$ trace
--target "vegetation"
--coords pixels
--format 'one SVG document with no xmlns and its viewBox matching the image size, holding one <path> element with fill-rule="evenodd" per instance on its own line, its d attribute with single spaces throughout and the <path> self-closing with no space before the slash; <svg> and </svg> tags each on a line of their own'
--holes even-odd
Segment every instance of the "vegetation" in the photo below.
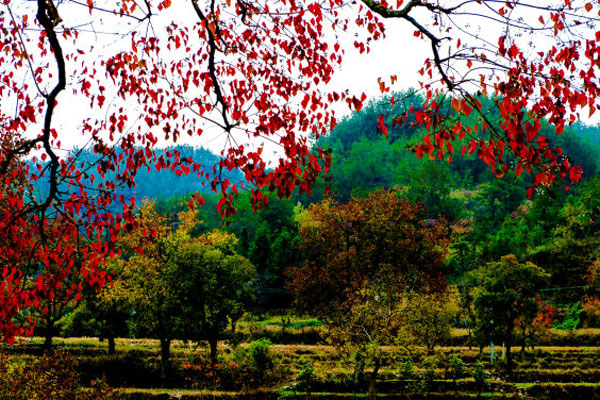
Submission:
<svg viewBox="0 0 600 400">
<path fill-rule="evenodd" d="M 600 336 L 600 143 L 598 128 L 581 124 L 581 115 L 593 115 L 598 107 L 600 32 L 592 32 L 598 2 L 573 1 L 537 3 L 482 1 L 447 2 L 366 0 L 321 2 L 220 0 L 180 2 L 127 0 L 99 2 L 40 0 L 33 2 L 3 2 L 0 6 L 0 270 L 0 376 L 0 399 L 104 399 L 158 397 L 347 397 L 384 395 L 413 398 L 464 397 L 600 398 L 600 362 L 596 351 Z M 328 88 L 347 51 L 345 35 L 363 55 L 385 34 L 384 20 L 408 23 L 429 53 L 413 90 L 392 92 L 397 75 L 378 78 L 381 98 Z M 348 106 L 352 113 L 339 119 L 338 105 Z M 176 144 L 187 133 L 195 146 Z M 77 105 L 65 119 L 65 104 Z"/>
<path fill-rule="evenodd" d="M 103 343 L 53 340 L 78 373 L 69 378 L 78 389 L 100 378 L 103 382 L 74 396 L 119 386 L 123 397 L 146 392 L 134 387 L 179 387 L 191 396 L 202 396 L 203 390 L 222 391 L 292 388 L 291 393 L 358 392 L 373 397 L 378 393 L 425 393 L 439 390 L 448 394 L 511 392 L 556 393 L 557 388 L 524 383 L 593 381 L 598 373 L 595 355 L 579 347 L 558 349 L 539 346 L 559 345 L 583 346 L 597 344 L 597 259 L 596 196 L 600 181 L 592 176 L 568 192 L 553 187 L 529 201 L 524 195 L 528 181 L 510 174 L 501 179 L 489 177 L 476 159 L 462 165 L 462 172 L 428 161 L 421 161 L 402 151 L 394 178 L 365 177 L 343 194 L 332 181 L 333 197 L 316 192 L 311 196 L 272 201 L 269 207 L 254 213 L 250 194 L 241 191 L 237 200 L 238 212 L 223 225 L 219 213 L 209 207 L 190 208 L 183 196 L 144 202 L 133 210 L 135 224 L 121 226 L 121 234 L 115 242 L 115 256 L 101 267 L 109 283 L 77 292 L 55 291 L 54 304 L 63 304 L 60 314 L 40 314 L 54 321 L 54 336 L 97 336 L 108 340 L 108 357 Z M 4 350 L 7 370 L 29 375 L 23 368 L 36 368 L 37 348 L 49 349 L 45 325 L 40 323 L 37 331 L 47 339 Z M 380 138 L 357 134 L 351 117 L 338 127 L 332 138 L 352 148 L 352 143 L 368 143 L 369 148 L 386 145 Z M 367 152 L 364 146 L 362 157 L 376 164 L 379 151 Z M 489 342 L 495 343 L 495 363 L 489 363 Z M 205 201 L 215 207 L 220 197 L 208 194 Z M 124 342 L 123 337 L 156 338 Z M 347 166 L 356 161 L 333 156 Z M 520 345 L 522 351 L 515 356 L 513 348 Z M 439 181 L 453 183 L 440 188 Z"/>
</svg>

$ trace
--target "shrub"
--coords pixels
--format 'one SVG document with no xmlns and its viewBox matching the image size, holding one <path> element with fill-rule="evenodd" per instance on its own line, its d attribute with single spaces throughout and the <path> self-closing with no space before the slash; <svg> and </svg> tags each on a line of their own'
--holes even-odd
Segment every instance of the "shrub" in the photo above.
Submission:
<svg viewBox="0 0 600 400">
<path fill-rule="evenodd" d="M 231 381 L 232 373 L 236 366 L 234 362 L 230 362 L 228 365 L 220 363 L 203 363 L 185 362 L 182 366 L 182 372 L 187 383 L 192 387 L 196 389 L 205 389 L 216 390 L 227 381 Z"/>
<path fill-rule="evenodd" d="M 410 388 L 413 392 L 420 394 L 422 394 L 426 392 L 428 388 L 427 383 L 426 381 L 417 379 L 417 380 L 412 381 Z"/>
<path fill-rule="evenodd" d="M 479 362 L 478 362 L 473 369 L 471 375 L 479 389 L 480 390 L 485 386 L 487 377 L 487 374 L 484 369 L 483 363 Z"/>
<path fill-rule="evenodd" d="M 456 380 L 461 378 L 462 377 L 464 373 L 465 365 L 462 359 L 455 355 L 449 360 L 449 364 L 451 376 L 456 384 Z"/>
<path fill-rule="evenodd" d="M 312 366 L 309 359 L 305 357 L 301 357 L 298 361 L 301 366 L 301 368 L 296 378 L 297 383 L 299 389 L 303 390 L 310 391 L 314 382 L 316 381 L 316 377 Z"/>
<path fill-rule="evenodd" d="M 574 330 L 582 326 L 582 315 L 585 311 L 580 302 L 574 302 L 569 308 L 565 314 L 563 319 L 560 323 L 556 322 L 552 327 L 556 329 L 567 330 Z"/>
<path fill-rule="evenodd" d="M 109 400 L 114 400 L 122 398 L 116 391 L 112 390 L 102 381 L 93 381 L 90 389 L 81 388 L 79 376 L 70 358 L 66 355 L 57 353 L 33 359 L 19 360 L 5 356 L 0 356 L 0 399 L 21 400 L 39 399 L 66 400 L 94 400 L 98 399 Z"/>
<path fill-rule="evenodd" d="M 409 356 L 405 356 L 407 357 L 402 357 L 399 361 L 399 366 L 397 372 L 400 378 L 405 380 L 414 378 L 415 374 L 415 368 L 413 359 Z"/>
<path fill-rule="evenodd" d="M 248 354 L 250 358 L 251 363 L 249 367 L 256 372 L 263 371 L 269 371 L 273 369 L 274 365 L 273 359 L 273 355 L 270 350 L 270 346 L 272 345 L 271 341 L 267 339 L 260 339 L 255 341 L 251 342 L 248 348 Z"/>
<path fill-rule="evenodd" d="M 435 357 L 431 356 L 432 357 L 427 357 L 423 360 L 422 364 L 424 377 L 426 381 L 430 381 L 434 380 L 436 376 L 435 369 L 437 366 L 438 361 Z"/>
<path fill-rule="evenodd" d="M 273 353 L 270 351 L 271 342 L 267 339 L 260 339 L 251 342 L 247 348 L 238 347 L 233 356 L 233 361 L 239 366 L 240 378 L 245 385 L 250 386 L 257 386 L 269 382 L 274 382 L 287 372 L 282 369 Z"/>
</svg>

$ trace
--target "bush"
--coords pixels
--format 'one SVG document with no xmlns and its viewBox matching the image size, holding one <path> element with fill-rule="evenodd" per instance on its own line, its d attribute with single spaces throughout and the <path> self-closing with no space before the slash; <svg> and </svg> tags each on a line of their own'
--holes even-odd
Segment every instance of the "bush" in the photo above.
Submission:
<svg viewBox="0 0 600 400">
<path fill-rule="evenodd" d="M 429 382 L 435 379 L 436 375 L 435 369 L 437 366 L 438 361 L 435 357 L 431 356 L 432 357 L 427 357 L 423 360 L 422 365 L 424 372 L 423 372 L 425 380 Z"/>
<path fill-rule="evenodd" d="M 230 362 L 229 364 L 217 363 L 215 364 L 209 363 L 185 362 L 182 366 L 182 375 L 184 376 L 186 383 L 195 389 L 205 389 L 216 390 L 224 386 L 231 385 L 235 379 L 234 380 L 236 366 L 234 362 Z"/>
<path fill-rule="evenodd" d="M 483 363 L 479 362 L 478 362 L 473 369 L 473 370 L 471 374 L 476 384 L 481 388 L 486 384 L 487 374 L 484 369 Z"/>
<path fill-rule="evenodd" d="M 402 357 L 399 361 L 399 366 L 397 372 L 400 378 L 405 380 L 414 378 L 415 374 L 415 368 L 413 359 L 409 356 L 405 356 L 407 357 Z"/>
<path fill-rule="evenodd" d="M 233 360 L 239 368 L 239 380 L 246 385 L 255 387 L 267 383 L 271 383 L 281 379 L 286 372 L 281 367 L 270 349 L 272 343 L 267 339 L 260 339 L 251 342 L 247 348 L 238 348 L 233 355 Z"/>
<path fill-rule="evenodd" d="M 462 378 L 462 377 L 464 373 L 465 365 L 462 359 L 455 355 L 450 358 L 449 363 L 450 371 L 452 379 L 456 382 L 456 380 Z"/>
<path fill-rule="evenodd" d="M 316 376 L 313 368 L 311 364 L 309 359 L 305 357 L 301 357 L 298 361 L 301 367 L 296 379 L 298 385 L 298 389 L 308 391 L 310 391 L 312 387 L 316 380 Z"/>
<path fill-rule="evenodd" d="M 248 366 L 256 372 L 263 371 L 269 371 L 273 369 L 274 364 L 273 360 L 273 356 L 270 350 L 270 346 L 272 345 L 271 341 L 267 339 L 260 339 L 255 341 L 251 342 L 248 348 L 248 352 L 250 359 L 251 364 Z"/>
<path fill-rule="evenodd" d="M 582 316 L 585 312 L 580 302 L 574 302 L 569 308 L 565 314 L 563 320 L 559 322 L 554 323 L 553 328 L 557 329 L 566 330 L 574 330 L 582 326 Z"/>
<path fill-rule="evenodd" d="M 18 360 L 4 356 L 0 356 L 0 399 L 21 400 L 39 399 L 66 400 L 94 400 L 98 399 L 109 400 L 114 400 L 122 398 L 116 391 L 112 390 L 102 381 L 93 381 L 90 390 L 82 388 L 80 384 L 80 379 L 70 358 L 60 353 L 46 355 L 40 358 L 33 358 L 25 360 Z"/>
</svg>

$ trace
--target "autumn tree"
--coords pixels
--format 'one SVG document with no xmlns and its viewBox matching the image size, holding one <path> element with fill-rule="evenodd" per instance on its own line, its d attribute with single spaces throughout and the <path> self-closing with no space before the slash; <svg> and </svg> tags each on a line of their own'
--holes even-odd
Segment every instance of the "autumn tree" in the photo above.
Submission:
<svg viewBox="0 0 600 400">
<path fill-rule="evenodd" d="M 295 294 L 300 307 L 313 313 L 328 324 L 331 341 L 342 349 L 350 349 L 355 365 L 356 376 L 360 384 L 364 379 L 364 368 L 372 366 L 369 393 L 374 393 L 377 374 L 381 363 L 380 345 L 393 344 L 400 331 L 408 325 L 411 303 L 416 307 L 419 296 L 438 296 L 447 289 L 441 271 L 446 251 L 445 227 L 439 222 L 422 222 L 418 220 L 419 206 L 399 197 L 396 193 L 380 190 L 364 198 L 357 198 L 346 204 L 337 204 L 331 200 L 312 205 L 300 215 L 300 249 L 305 258 L 301 266 L 289 270 L 290 288 Z"/>
<path fill-rule="evenodd" d="M 240 188 L 223 177 L 223 170 L 239 169 L 247 180 L 256 208 L 268 202 L 263 190 L 285 198 L 296 188 L 309 192 L 318 176 L 328 171 L 330 160 L 325 151 L 310 151 L 310 138 L 326 134 L 336 123 L 332 104 L 338 102 L 358 111 L 367 95 L 326 88 L 347 51 L 346 38 L 358 52 L 367 54 L 373 42 L 385 37 L 386 22 L 410 26 L 429 52 L 421 70 L 424 106 L 392 117 L 392 125 L 413 121 L 427 130 L 423 140 L 412 147 L 418 156 L 451 160 L 455 148 L 483 159 L 498 176 L 511 169 L 534 176 L 528 195 L 561 177 L 568 185 L 579 180 L 582 170 L 540 133 L 542 119 L 547 121 L 558 135 L 581 116 L 595 113 L 598 90 L 598 34 L 592 27 L 598 6 L 586 1 L 520 3 L 515 1 L 388 1 L 364 0 L 347 3 L 342 0 L 251 2 L 244 0 L 223 0 L 175 2 L 168 0 L 87 2 L 43 0 L 16 3 L 7 0 L 0 5 L 0 83 L 0 144 L 1 199 L 0 242 L 2 247 L 1 328 L 3 340 L 12 341 L 16 334 L 32 332 L 24 311 L 50 292 L 54 278 L 66 278 L 65 243 L 82 232 L 86 234 L 87 283 L 104 283 L 97 273 L 123 226 L 134 228 L 134 201 L 114 193 L 116 185 L 134 187 L 137 173 L 142 168 L 172 169 L 177 175 L 195 173 L 223 196 L 216 206 L 224 217 L 234 213 L 233 199 Z M 160 139 L 172 144 L 185 135 L 201 142 L 217 140 L 222 157 L 210 175 L 201 163 L 174 150 L 159 154 L 154 150 Z M 24 259 L 27 265 L 45 265 L 49 259 L 63 267 L 61 273 L 30 289 L 22 285 Z M 61 151 L 73 140 L 92 149 L 98 158 L 89 164 Z M 495 95 L 500 120 L 490 122 L 474 92 Z M 457 122 L 457 116 L 475 113 L 479 117 L 470 127 Z M 377 115 L 378 131 L 387 135 L 389 115 Z M 61 217 L 65 225 L 58 238 L 52 235 L 52 221 Z M 379 88 L 385 93 L 398 77 L 380 77 Z M 267 142 L 280 150 L 271 164 Z M 33 183 L 44 185 L 44 192 L 33 194 Z M 509 152 L 517 158 L 508 162 Z M 191 200 L 202 204 L 201 196 Z"/>
<path fill-rule="evenodd" d="M 44 337 L 43 349 L 47 352 L 51 350 L 53 337 L 58 335 L 59 331 L 58 323 L 66 315 L 79 307 L 82 302 L 83 284 L 89 293 L 96 293 L 103 284 L 90 285 L 86 278 L 88 272 L 85 254 L 82 250 L 86 248 L 87 243 L 84 237 L 78 235 L 73 237 L 68 241 L 61 244 L 62 251 L 60 259 L 47 259 L 43 265 L 35 264 L 21 267 L 24 274 L 22 278 L 24 288 L 31 290 L 40 290 L 43 295 L 33 300 L 32 317 L 36 322 L 36 333 Z M 62 218 L 57 218 L 52 224 L 48 232 L 55 238 L 61 238 L 63 229 L 70 229 Z M 105 271 L 98 271 L 98 276 L 103 280 L 111 281 Z"/>
<path fill-rule="evenodd" d="M 217 342 L 229 324 L 236 321 L 251 304 L 254 292 L 255 269 L 249 261 L 236 253 L 237 241 L 234 235 L 215 230 L 195 238 L 189 235 L 197 223 L 195 210 L 180 212 L 175 226 L 170 226 L 166 218 L 157 213 L 153 203 L 147 202 L 140 209 L 137 217 L 139 228 L 121 236 L 117 242 L 126 260 L 118 279 L 113 286 L 118 292 L 108 290 L 100 303 L 103 308 L 118 307 L 117 299 L 125 297 L 136 313 L 132 320 L 134 329 L 139 333 L 158 338 L 161 344 L 161 375 L 166 376 L 169 366 L 170 346 L 172 339 L 179 338 L 200 341 L 205 340 L 209 343 L 212 361 L 217 362 Z"/>
<path fill-rule="evenodd" d="M 529 262 L 520 263 L 514 255 L 508 255 L 503 257 L 497 262 L 488 263 L 483 273 L 484 278 L 480 289 L 475 293 L 474 302 L 476 313 L 478 334 L 490 341 L 503 342 L 506 346 L 506 369 L 508 374 L 512 379 L 513 363 L 511 348 L 515 343 L 517 325 L 531 325 L 541 308 L 539 300 L 536 296 L 543 287 L 547 284 L 549 276 L 543 269 Z"/>
</svg>

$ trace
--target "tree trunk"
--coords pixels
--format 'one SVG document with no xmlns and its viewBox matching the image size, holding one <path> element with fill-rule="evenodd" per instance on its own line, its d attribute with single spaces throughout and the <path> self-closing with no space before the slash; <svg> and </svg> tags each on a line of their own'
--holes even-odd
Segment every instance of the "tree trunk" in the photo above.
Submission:
<svg viewBox="0 0 600 400">
<path fill-rule="evenodd" d="M 115 338 L 114 337 L 111 333 L 108 338 L 108 354 L 111 355 L 116 354 Z"/>
<path fill-rule="evenodd" d="M 167 377 L 167 373 L 169 365 L 170 349 L 170 341 L 172 340 L 165 338 L 161 338 L 161 379 L 166 379 Z"/>
<path fill-rule="evenodd" d="M 525 355 L 526 341 L 527 337 L 526 336 L 526 328 L 525 324 L 523 324 L 522 329 L 522 337 L 521 354 L 521 358 L 522 360 L 524 353 Z"/>
<path fill-rule="evenodd" d="M 46 326 L 44 331 L 45 337 L 43 348 L 44 353 L 50 352 L 52 348 L 52 339 L 54 335 L 54 322 L 51 318 L 47 318 L 46 321 Z"/>
<path fill-rule="evenodd" d="M 468 349 L 470 350 L 472 349 L 473 341 L 473 335 L 471 329 L 467 329 L 468 337 Z"/>
<path fill-rule="evenodd" d="M 212 337 L 208 339 L 210 350 L 210 357 L 212 365 L 217 363 L 217 337 Z"/>
<path fill-rule="evenodd" d="M 513 340 L 513 336 L 512 334 L 514 327 L 512 323 L 508 323 L 508 330 L 506 340 L 506 370 L 509 380 L 512 381 L 513 379 L 513 365 L 511 349 Z"/>
<path fill-rule="evenodd" d="M 378 371 L 380 367 L 380 360 L 381 359 L 377 358 L 375 360 L 375 364 L 373 370 L 370 375 L 370 379 L 368 391 L 367 395 L 367 399 L 372 400 L 374 400 L 376 395 L 376 383 L 377 379 Z"/>
<path fill-rule="evenodd" d="M 51 331 L 47 329 L 45 335 L 45 341 L 44 339 L 43 349 L 45 353 L 50 352 L 52 348 L 52 341 L 53 335 Z"/>
</svg>

